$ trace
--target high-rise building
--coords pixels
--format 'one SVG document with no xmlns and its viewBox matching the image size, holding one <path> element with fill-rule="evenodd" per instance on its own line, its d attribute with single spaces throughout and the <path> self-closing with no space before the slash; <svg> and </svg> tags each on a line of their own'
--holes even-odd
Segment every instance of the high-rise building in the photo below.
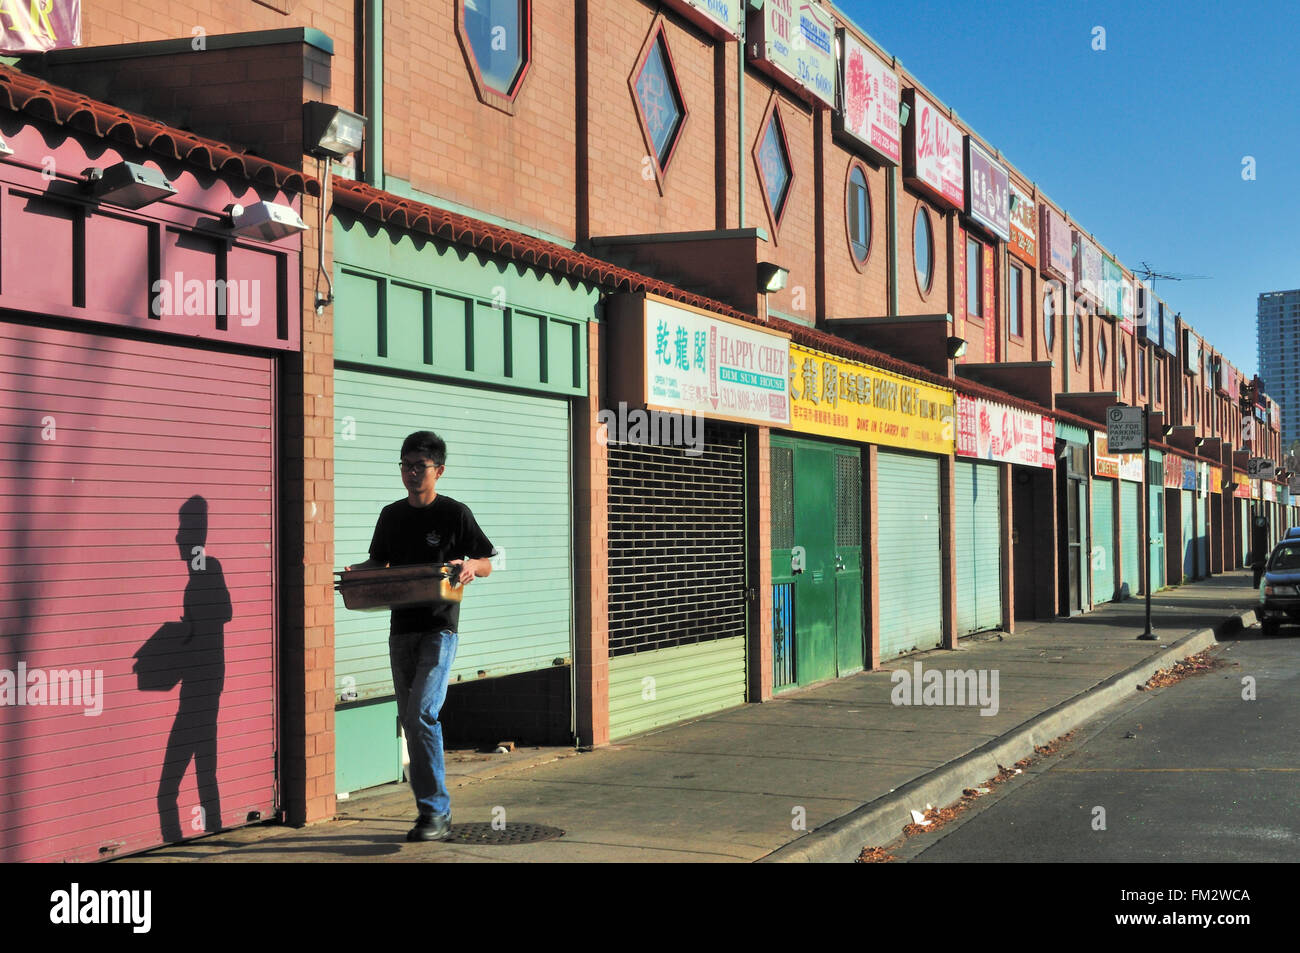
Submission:
<svg viewBox="0 0 1300 953">
<path fill-rule="evenodd" d="M 1300 289 L 1262 293 L 1258 297 L 1257 320 L 1258 364 L 1265 391 L 1281 406 L 1281 442 L 1283 447 L 1300 438 Z"/>
</svg>

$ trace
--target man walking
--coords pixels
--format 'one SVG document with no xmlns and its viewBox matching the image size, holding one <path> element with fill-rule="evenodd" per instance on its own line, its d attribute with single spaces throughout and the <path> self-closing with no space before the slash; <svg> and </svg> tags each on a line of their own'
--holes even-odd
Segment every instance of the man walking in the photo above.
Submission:
<svg viewBox="0 0 1300 953">
<path fill-rule="evenodd" d="M 442 731 L 439 714 L 447 694 L 451 667 L 457 651 L 459 603 L 440 603 L 391 610 L 389 649 L 399 716 L 406 733 L 410 760 L 410 781 L 420 815 L 407 837 L 408 841 L 444 840 L 451 831 L 450 797 L 446 788 Z M 370 559 L 348 569 L 447 563 L 459 568 L 459 582 L 463 585 L 490 574 L 494 548 L 464 504 L 436 492 L 436 481 L 445 473 L 446 443 L 432 431 L 419 431 L 408 436 L 401 447 L 401 473 L 409 496 L 382 508 L 370 547 Z"/>
</svg>

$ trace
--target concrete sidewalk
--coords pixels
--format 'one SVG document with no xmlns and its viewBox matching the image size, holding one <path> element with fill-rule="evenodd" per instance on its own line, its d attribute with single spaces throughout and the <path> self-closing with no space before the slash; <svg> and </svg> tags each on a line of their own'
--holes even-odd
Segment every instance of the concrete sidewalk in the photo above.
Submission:
<svg viewBox="0 0 1300 953">
<path fill-rule="evenodd" d="M 271 825 L 245 828 L 123 859 L 119 862 L 241 861 L 398 862 L 851 860 L 867 844 L 883 844 L 899 834 L 911 808 L 947 804 L 1043 743 L 1093 719 L 1098 712 L 1132 693 L 1152 672 L 1253 624 L 1257 595 L 1247 570 L 1155 594 L 1152 618 L 1159 642 L 1136 641 L 1143 627 L 1143 600 L 1134 599 L 1069 620 L 1018 624 L 1014 636 L 986 633 L 963 642 L 958 652 L 939 650 L 890 662 L 884 669 L 785 694 L 770 703 L 744 706 L 587 753 L 564 749 L 531 749 L 500 757 L 448 752 L 455 830 L 487 832 L 494 817 L 518 832 L 527 824 L 561 828 L 565 836 L 541 842 L 496 846 L 456 843 L 406 844 L 404 837 L 416 814 L 407 785 L 390 785 L 339 803 L 339 820 L 299 829 Z M 925 669 L 998 672 L 998 713 L 982 716 L 978 706 L 901 706 L 891 703 L 891 670 L 911 670 L 918 660 Z"/>
</svg>

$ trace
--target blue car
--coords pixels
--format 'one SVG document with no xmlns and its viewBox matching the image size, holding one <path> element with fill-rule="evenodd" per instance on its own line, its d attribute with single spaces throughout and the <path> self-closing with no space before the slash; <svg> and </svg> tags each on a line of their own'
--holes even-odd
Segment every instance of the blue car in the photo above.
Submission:
<svg viewBox="0 0 1300 953">
<path fill-rule="evenodd" d="M 1264 635 L 1275 635 L 1282 623 L 1300 624 L 1300 537 L 1289 537 L 1276 545 L 1269 557 L 1260 586 L 1260 606 L 1257 613 Z"/>
<path fill-rule="evenodd" d="M 1291 527 L 1287 529 L 1284 535 L 1284 539 L 1300 538 L 1300 526 L 1295 527 Z"/>
</svg>

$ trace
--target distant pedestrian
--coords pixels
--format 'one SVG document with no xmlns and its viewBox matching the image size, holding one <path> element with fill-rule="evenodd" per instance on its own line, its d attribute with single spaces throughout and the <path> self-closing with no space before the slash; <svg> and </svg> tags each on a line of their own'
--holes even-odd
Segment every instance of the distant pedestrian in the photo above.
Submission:
<svg viewBox="0 0 1300 953">
<path fill-rule="evenodd" d="M 1268 527 L 1266 518 L 1262 515 L 1254 515 L 1252 523 L 1252 567 L 1254 574 L 1253 587 L 1258 588 L 1263 576 L 1269 553 Z"/>
</svg>

